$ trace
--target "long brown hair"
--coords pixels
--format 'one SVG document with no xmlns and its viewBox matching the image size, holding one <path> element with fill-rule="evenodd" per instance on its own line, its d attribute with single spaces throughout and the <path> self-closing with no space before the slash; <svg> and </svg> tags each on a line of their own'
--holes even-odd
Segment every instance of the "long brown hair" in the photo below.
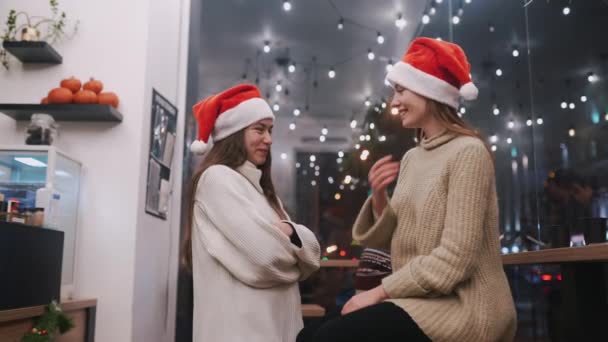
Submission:
<svg viewBox="0 0 608 342">
<path fill-rule="evenodd" d="M 194 175 L 192 179 L 189 191 L 189 196 L 187 224 L 182 246 L 182 264 L 187 270 L 192 271 L 192 229 L 194 208 L 197 185 L 202 174 L 210 167 L 214 165 L 223 165 L 235 169 L 247 161 L 247 153 L 245 147 L 245 128 L 216 143 L 215 143 L 202 162 L 200 168 Z M 262 172 L 260 183 L 264 194 L 269 204 L 277 213 L 282 220 L 287 218 L 285 213 L 279 202 L 271 177 L 271 154 L 269 153 L 265 163 L 259 167 Z"/>
<path fill-rule="evenodd" d="M 427 99 L 427 108 L 431 115 L 441 123 L 445 129 L 456 134 L 468 136 L 480 139 L 483 143 L 493 160 L 494 160 L 494 156 L 489 146 L 483 136 L 469 124 L 457 115 L 456 109 L 453 108 L 447 105 L 431 99 Z M 419 145 L 424 137 L 424 133 L 421 128 L 416 128 L 416 137 Z"/>
</svg>

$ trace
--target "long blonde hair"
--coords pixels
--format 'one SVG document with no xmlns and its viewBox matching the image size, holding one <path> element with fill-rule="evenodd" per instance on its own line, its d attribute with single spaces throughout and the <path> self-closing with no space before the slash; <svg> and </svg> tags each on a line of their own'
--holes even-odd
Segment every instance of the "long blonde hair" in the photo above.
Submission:
<svg viewBox="0 0 608 342">
<path fill-rule="evenodd" d="M 475 129 L 469 124 L 457 115 L 456 109 L 453 108 L 447 105 L 431 99 L 427 99 L 427 108 L 430 114 L 447 130 L 456 134 L 468 136 L 480 139 L 483 142 L 486 149 L 494 161 L 494 155 L 491 150 L 484 137 Z M 424 137 L 424 134 L 421 128 L 417 128 L 416 133 L 417 142 L 419 145 Z"/>
</svg>

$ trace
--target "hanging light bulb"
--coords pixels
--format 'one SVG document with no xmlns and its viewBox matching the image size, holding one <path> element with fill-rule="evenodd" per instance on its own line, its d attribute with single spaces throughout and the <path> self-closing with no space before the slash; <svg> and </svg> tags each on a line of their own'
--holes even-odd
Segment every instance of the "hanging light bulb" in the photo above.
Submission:
<svg viewBox="0 0 608 342">
<path fill-rule="evenodd" d="M 383 36 L 379 31 L 377 34 L 377 43 L 379 44 L 383 44 L 385 40 Z"/>
<path fill-rule="evenodd" d="M 343 158 L 344 156 L 344 152 L 343 151 L 339 151 L 338 153 L 338 157 Z"/>
<path fill-rule="evenodd" d="M 321 142 L 325 142 L 326 141 L 326 137 L 325 135 L 321 135 L 319 138 L 320 143 Z"/>
<path fill-rule="evenodd" d="M 372 123 L 370 123 L 369 128 L 373 130 L 374 128 L 375 130 L 375 125 L 372 121 Z"/>
<path fill-rule="evenodd" d="M 508 138 L 506 139 L 508 140 L 506 140 L 508 144 L 512 144 L 512 138 L 510 137 Z"/>
<path fill-rule="evenodd" d="M 281 92 L 283 88 L 280 82 L 281 81 L 277 81 L 277 83 L 275 87 L 275 89 L 277 92 Z"/>
<path fill-rule="evenodd" d="M 406 20 L 403 17 L 401 13 L 399 13 L 395 22 L 396 27 L 400 30 L 402 30 L 407 24 Z"/>
<path fill-rule="evenodd" d="M 492 135 L 489 140 L 490 140 L 491 143 L 497 143 L 498 141 L 498 136 L 496 135 Z"/>
<path fill-rule="evenodd" d="M 275 103 L 273 106 L 273 110 L 275 111 L 279 111 L 280 107 L 278 103 Z"/>
<path fill-rule="evenodd" d="M 365 140 L 367 141 L 371 141 L 371 137 L 369 134 L 365 136 Z"/>
<path fill-rule="evenodd" d="M 593 83 L 597 82 L 599 79 L 599 77 L 592 72 L 589 72 L 587 78 L 588 82 Z"/>
<path fill-rule="evenodd" d="M 390 71 L 393 67 L 393 63 L 392 59 L 389 59 L 388 63 L 387 64 L 386 69 L 387 73 L 390 72 Z"/>
<path fill-rule="evenodd" d="M 361 142 L 365 141 L 365 135 L 360 135 L 359 139 Z"/>
<path fill-rule="evenodd" d="M 300 168 L 301 166 L 302 165 L 298 162 L 296 162 L 296 168 Z"/>
<path fill-rule="evenodd" d="M 369 107 L 371 104 L 370 99 L 368 98 L 366 98 L 365 103 L 364 101 L 365 106 Z"/>
<path fill-rule="evenodd" d="M 322 130 L 322 135 L 327 135 L 328 133 L 328 129 L 325 127 L 323 127 Z"/>
<path fill-rule="evenodd" d="M 373 49 L 368 49 L 368 58 L 370 61 L 375 59 L 375 55 L 373 51 L 371 50 Z"/>
<path fill-rule="evenodd" d="M 580 101 L 584 103 L 585 102 L 587 101 L 587 97 L 583 95 L 582 97 L 581 95 Z"/>
<path fill-rule="evenodd" d="M 460 22 L 460 17 L 458 16 L 453 16 L 452 18 L 452 22 L 454 25 L 458 25 Z"/>
<path fill-rule="evenodd" d="M 544 119 L 543 121 L 542 117 L 537 118 L 537 121 L 536 121 L 538 125 L 542 125 L 544 123 Z"/>
<path fill-rule="evenodd" d="M 467 4 L 469 4 L 473 1 L 471 0 L 465 0 L 466 5 Z"/>
<path fill-rule="evenodd" d="M 363 161 L 367 160 L 367 159 L 369 155 L 369 151 L 368 150 L 364 150 L 361 152 L 360 159 Z"/>
<path fill-rule="evenodd" d="M 294 73 L 296 70 L 295 62 L 294 64 L 293 62 L 288 66 L 288 70 L 290 73 Z"/>
<path fill-rule="evenodd" d="M 512 52 L 513 57 L 518 57 L 519 55 L 519 50 L 515 47 Z"/>
<path fill-rule="evenodd" d="M 465 114 L 466 112 L 466 108 L 465 107 L 461 107 L 460 110 L 460 114 Z"/>
<path fill-rule="evenodd" d="M 422 23 L 425 24 L 425 25 L 430 23 L 430 16 L 426 14 L 425 13 L 422 17 Z"/>
<path fill-rule="evenodd" d="M 296 128 L 296 124 L 292 122 L 291 124 L 290 122 L 289 129 L 291 130 L 295 130 Z"/>
<path fill-rule="evenodd" d="M 575 105 L 572 101 L 569 105 L 569 107 L 571 110 L 575 109 L 576 106 Z"/>
<path fill-rule="evenodd" d="M 336 74 L 335 70 L 332 68 L 331 67 L 328 73 L 328 77 L 331 79 L 335 78 Z"/>
<path fill-rule="evenodd" d="M 528 118 L 526 122 L 527 127 L 528 126 L 532 126 L 533 122 L 532 119 Z"/>
<path fill-rule="evenodd" d="M 380 137 L 379 135 L 378 141 L 383 142 L 387 141 L 386 140 L 386 136 L 385 135 L 381 135 Z"/>
<path fill-rule="evenodd" d="M 429 11 L 430 16 L 431 15 L 435 15 L 436 13 L 436 8 L 433 6 L 432 5 Z"/>
<path fill-rule="evenodd" d="M 292 8 L 292 4 L 288 1 L 284 1 L 283 4 L 283 10 L 287 12 L 289 12 Z"/>
<path fill-rule="evenodd" d="M 498 115 L 500 114 L 500 110 L 496 104 L 494 104 L 493 109 L 493 115 L 497 116 Z"/>
<path fill-rule="evenodd" d="M 264 43 L 264 47 L 263 50 L 265 53 L 269 53 L 271 49 L 270 47 L 270 43 L 269 41 L 265 41 Z"/>
<path fill-rule="evenodd" d="M 441 4 L 443 1 L 444 0 L 435 0 L 437 4 Z"/>
<path fill-rule="evenodd" d="M 337 26 L 338 30 L 343 30 L 344 26 L 344 19 L 342 18 L 340 18 Z"/>
<path fill-rule="evenodd" d="M 315 155 L 311 155 L 309 158 L 310 162 L 314 162 L 316 161 L 316 157 Z"/>
<path fill-rule="evenodd" d="M 280 159 L 286 160 L 287 158 L 287 154 L 285 153 L 281 153 L 280 157 L 282 158 Z"/>
<path fill-rule="evenodd" d="M 489 25 L 488 30 L 489 28 L 489 32 L 494 33 L 495 31 L 495 27 L 493 25 Z"/>
<path fill-rule="evenodd" d="M 508 127 L 509 129 L 513 129 L 515 126 L 515 122 L 512 120 L 511 119 L 508 123 Z"/>
<path fill-rule="evenodd" d="M 496 76 L 500 77 L 501 75 L 502 77 L 503 73 L 501 69 L 499 68 L 497 69 L 496 70 Z"/>
<path fill-rule="evenodd" d="M 495 152 L 497 151 L 497 146 L 496 145 L 492 145 L 491 148 L 492 151 Z"/>
<path fill-rule="evenodd" d="M 567 6 L 565 7 L 564 7 L 562 11 L 563 15 L 567 16 L 568 15 L 569 15 L 571 11 L 569 7 Z"/>
<path fill-rule="evenodd" d="M 386 102 L 382 102 L 381 106 L 384 110 L 387 106 Z"/>
<path fill-rule="evenodd" d="M 353 119 L 350 124 L 350 126 L 352 129 L 356 128 L 357 124 L 357 121 Z"/>
<path fill-rule="evenodd" d="M 565 109 L 569 106 L 568 105 L 566 102 L 562 102 L 561 104 L 561 108 L 564 109 Z"/>
<path fill-rule="evenodd" d="M 298 108 L 295 108 L 293 112 L 293 115 L 297 117 L 298 116 L 302 113 L 301 112 Z"/>
<path fill-rule="evenodd" d="M 575 129 L 573 127 L 569 129 L 568 133 L 570 137 L 575 137 L 576 133 Z"/>
<path fill-rule="evenodd" d="M 606 113 L 605 116 L 605 121 L 608 121 L 608 113 Z"/>
<path fill-rule="evenodd" d="M 360 144 L 356 144 L 355 147 L 355 149 L 359 150 L 361 145 Z"/>
<path fill-rule="evenodd" d="M 353 178 L 349 175 L 346 175 L 343 181 L 343 183 L 348 185 L 349 184 L 351 183 L 352 179 Z"/>
<path fill-rule="evenodd" d="M 317 183 L 314 179 L 313 181 L 312 179 L 311 184 L 313 187 L 316 186 Z"/>
</svg>

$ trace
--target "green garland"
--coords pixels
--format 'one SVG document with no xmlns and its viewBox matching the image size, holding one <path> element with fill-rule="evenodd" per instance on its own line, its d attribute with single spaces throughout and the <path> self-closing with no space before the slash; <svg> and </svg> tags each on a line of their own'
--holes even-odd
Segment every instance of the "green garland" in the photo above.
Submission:
<svg viewBox="0 0 608 342">
<path fill-rule="evenodd" d="M 63 313 L 57 302 L 54 301 L 45 307 L 45 311 L 43 315 L 39 317 L 31 331 L 27 333 L 22 337 L 21 342 L 46 342 L 53 341 L 58 330 L 59 334 L 63 334 L 74 327 L 73 321 Z"/>
</svg>

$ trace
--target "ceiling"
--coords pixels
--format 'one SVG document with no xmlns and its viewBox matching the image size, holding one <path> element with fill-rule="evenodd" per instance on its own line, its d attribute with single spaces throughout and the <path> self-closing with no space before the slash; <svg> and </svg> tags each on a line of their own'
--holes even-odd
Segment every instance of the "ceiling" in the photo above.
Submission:
<svg viewBox="0 0 608 342">
<path fill-rule="evenodd" d="M 301 117 L 311 116 L 320 119 L 348 119 L 354 114 L 363 114 L 365 98 L 379 98 L 383 96 L 385 67 L 389 60 L 398 60 L 415 34 L 427 1 L 397 1 L 333 0 L 334 8 L 329 0 L 291 0 L 293 7 L 288 13 L 283 10 L 282 1 L 213 0 L 203 2 L 201 17 L 200 74 L 200 97 L 207 96 L 242 80 L 245 73 L 248 81 L 254 83 L 258 77 L 260 87 L 272 103 L 280 104 L 279 116 L 293 116 L 293 110 L 298 107 L 302 112 Z M 286 66 L 276 62 L 281 58 L 296 62 L 296 73 L 289 73 Z M 394 24 L 398 13 L 402 13 L 408 24 L 402 31 Z M 265 41 L 270 41 L 271 53 L 261 52 Z M 341 16 L 345 19 L 344 30 L 338 30 L 337 25 Z M 367 56 L 370 47 L 377 57 L 371 62 Z M 378 30 L 386 41 L 381 46 L 377 42 Z M 328 70 L 333 67 L 336 73 L 335 79 L 328 78 Z M 276 81 L 281 81 L 283 92 L 275 92 Z M 312 86 L 316 79 L 317 87 Z M 304 110 L 308 103 L 309 111 Z"/>
<path fill-rule="evenodd" d="M 603 31 L 608 13 L 607 1 L 600 0 L 576 1 L 563 0 L 487 1 L 443 0 L 439 5 L 435 1 L 294 0 L 292 11 L 284 12 L 281 1 L 213 0 L 203 1 L 200 13 L 200 37 L 196 44 L 198 55 L 198 96 L 202 98 L 239 82 L 257 82 L 271 104 L 278 103 L 280 108 L 276 115 L 285 123 L 298 122 L 298 139 L 303 140 L 319 134 L 321 126 L 326 126 L 339 137 L 351 139 L 348 123 L 353 117 L 362 119 L 366 110 L 364 102 L 367 97 L 376 102 L 390 95 L 390 91 L 384 84 L 385 68 L 389 59 L 398 60 L 414 37 L 421 35 L 451 40 L 463 46 L 470 60 L 473 78 L 480 90 L 478 101 L 462 104 L 466 109 L 465 117 L 485 134 L 500 136 L 498 144 L 508 150 L 506 136 L 520 143 L 522 149 L 543 141 L 554 153 L 548 159 L 560 159 L 559 145 L 568 139 L 568 130 L 574 126 L 580 134 L 598 135 L 598 130 L 605 132 L 604 114 L 608 109 L 608 99 L 604 74 L 608 74 L 608 43 L 596 35 Z M 398 13 L 402 13 L 408 24 L 402 31 L 394 24 Z M 432 6 L 437 9 L 426 26 L 421 23 L 422 17 Z M 535 122 L 541 116 L 544 120 L 543 126 L 526 127 L 526 120 L 531 117 Z M 451 17 L 462 8 L 459 25 L 449 24 Z M 587 81 L 589 71 L 600 76 L 600 81 L 592 84 Z M 295 61 L 296 73 L 287 72 L 285 61 Z M 577 109 L 560 109 L 561 101 L 575 104 Z M 383 34 L 386 43 L 379 45 L 376 41 L 377 30 Z M 271 53 L 261 52 L 265 41 L 270 41 Z M 373 48 L 376 58 L 371 62 L 367 57 L 368 48 Z M 345 18 L 344 30 L 336 29 L 340 17 Z M 327 76 L 332 66 L 337 74 L 333 80 Z M 303 113 L 295 119 L 292 111 L 298 107 Z M 281 82 L 283 92 L 274 91 L 277 81 Z M 491 114 L 495 104 L 500 110 L 500 116 Z M 565 16 L 562 9 L 568 5 L 572 12 Z M 587 102 L 579 101 L 582 95 L 589 97 Z M 513 49 L 518 49 L 519 56 L 513 57 Z M 495 75 L 498 68 L 503 72 L 502 76 Z"/>
</svg>

